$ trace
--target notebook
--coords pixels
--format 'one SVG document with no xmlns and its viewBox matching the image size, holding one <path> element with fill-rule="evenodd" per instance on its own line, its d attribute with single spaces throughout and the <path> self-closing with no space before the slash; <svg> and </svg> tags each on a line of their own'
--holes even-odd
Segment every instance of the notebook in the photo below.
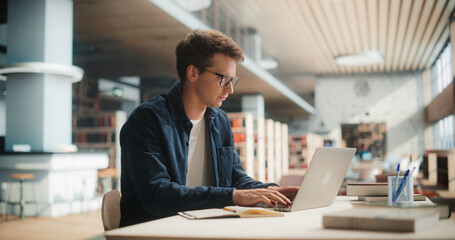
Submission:
<svg viewBox="0 0 455 240">
<path fill-rule="evenodd" d="M 322 148 L 317 148 L 303 180 L 294 200 L 292 205 L 286 207 L 278 205 L 274 207 L 274 210 L 279 211 L 297 211 L 321 207 L 328 206 L 333 203 L 344 179 L 356 151 L 356 148 L 336 148 L 320 147 Z"/>
</svg>

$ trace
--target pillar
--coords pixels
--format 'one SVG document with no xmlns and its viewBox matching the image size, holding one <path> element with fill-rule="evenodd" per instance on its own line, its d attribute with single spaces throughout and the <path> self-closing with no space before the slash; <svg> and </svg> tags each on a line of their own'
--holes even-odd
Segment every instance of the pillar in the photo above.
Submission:
<svg viewBox="0 0 455 240">
<path fill-rule="evenodd" d="M 72 84 L 66 77 L 52 74 L 32 73 L 25 73 L 21 74 L 9 74 L 6 85 L 7 90 L 6 103 L 6 139 L 5 144 L 6 151 L 11 151 L 14 144 L 29 144 L 32 152 L 53 152 L 58 146 L 71 144 Z M 73 0 L 8 0 L 7 39 L 7 64 L 26 62 L 39 62 L 72 65 Z"/>
<path fill-rule="evenodd" d="M 246 95 L 242 96 L 241 100 L 242 112 L 248 112 L 252 113 L 254 118 L 264 118 L 265 115 L 264 110 L 265 109 L 264 98 L 261 94 L 253 94 L 249 95 Z"/>
</svg>

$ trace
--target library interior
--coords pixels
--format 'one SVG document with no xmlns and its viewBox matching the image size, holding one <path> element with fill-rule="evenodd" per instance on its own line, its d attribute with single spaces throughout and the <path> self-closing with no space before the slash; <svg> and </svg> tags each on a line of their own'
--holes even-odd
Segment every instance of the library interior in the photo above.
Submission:
<svg viewBox="0 0 455 240">
<path fill-rule="evenodd" d="M 11 239 L 113 239 L 425 239 L 455 239 L 455 88 L 454 84 L 455 30 L 455 0 L 128 0 L 0 0 L 0 239 Z M 179 81 L 176 65 L 176 45 L 195 29 L 219 31 L 231 39 L 243 50 L 244 60 L 236 65 L 236 76 L 241 78 L 219 108 L 227 114 L 233 141 L 232 162 L 238 157 L 246 174 L 256 181 L 303 188 L 321 185 L 321 192 L 337 187 L 333 197 L 327 206 L 276 214 L 262 208 L 244 218 L 239 208 L 230 207 L 217 209 L 218 218 L 200 220 L 187 218 L 191 209 L 181 209 L 172 216 L 119 228 L 122 179 L 122 159 L 126 154 L 120 146 L 120 132 L 132 112 L 144 102 L 164 94 Z M 329 159 L 336 165 L 342 155 L 322 154 L 327 147 L 338 151 L 354 148 L 355 153 L 339 185 L 334 177 L 338 173 L 318 168 L 313 162 Z M 304 181 L 310 169 L 321 174 L 321 182 L 309 175 L 313 182 Z M 204 218 L 210 218 L 214 212 L 198 209 Z"/>
</svg>

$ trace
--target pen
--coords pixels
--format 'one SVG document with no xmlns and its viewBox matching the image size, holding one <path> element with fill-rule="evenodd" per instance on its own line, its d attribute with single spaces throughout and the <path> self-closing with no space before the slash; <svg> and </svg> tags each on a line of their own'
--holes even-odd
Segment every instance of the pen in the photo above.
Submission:
<svg viewBox="0 0 455 240">
<path fill-rule="evenodd" d="M 407 182 L 407 178 L 410 172 L 409 168 L 405 173 L 398 189 L 396 192 L 395 196 L 392 201 L 395 203 L 396 202 L 404 187 L 406 182 Z"/>
<path fill-rule="evenodd" d="M 396 200 L 394 201 L 397 201 L 402 192 L 402 191 L 408 182 L 409 178 L 412 178 L 413 173 L 416 168 L 417 167 L 413 167 L 413 168 L 408 177 L 407 177 L 403 187 L 399 193 L 397 192 Z M 409 172 L 409 170 L 406 171 Z"/>
<path fill-rule="evenodd" d="M 416 168 L 417 167 L 413 167 L 413 168 L 410 173 L 409 177 L 411 177 L 412 178 L 414 171 Z"/>
<path fill-rule="evenodd" d="M 396 190 L 398 186 L 399 175 L 400 167 L 400 163 L 398 163 L 397 168 L 396 179 L 395 184 L 392 189 L 392 194 L 393 192 L 392 199 L 395 199 L 396 195 Z"/>
<path fill-rule="evenodd" d="M 227 208 L 226 207 L 222 209 L 224 210 L 235 213 L 238 212 L 236 210 Z"/>
</svg>

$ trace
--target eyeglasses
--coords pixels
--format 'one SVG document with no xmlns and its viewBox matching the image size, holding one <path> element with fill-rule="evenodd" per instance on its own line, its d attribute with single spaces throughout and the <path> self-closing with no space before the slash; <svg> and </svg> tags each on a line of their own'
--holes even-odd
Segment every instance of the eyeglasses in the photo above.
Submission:
<svg viewBox="0 0 455 240">
<path fill-rule="evenodd" d="M 226 87 L 229 83 L 230 82 L 231 82 L 233 87 L 235 86 L 240 79 L 239 77 L 232 77 L 225 75 L 220 74 L 206 69 L 206 71 L 207 71 L 216 75 L 220 77 L 221 78 L 220 82 L 220 86 L 222 87 Z"/>
</svg>

